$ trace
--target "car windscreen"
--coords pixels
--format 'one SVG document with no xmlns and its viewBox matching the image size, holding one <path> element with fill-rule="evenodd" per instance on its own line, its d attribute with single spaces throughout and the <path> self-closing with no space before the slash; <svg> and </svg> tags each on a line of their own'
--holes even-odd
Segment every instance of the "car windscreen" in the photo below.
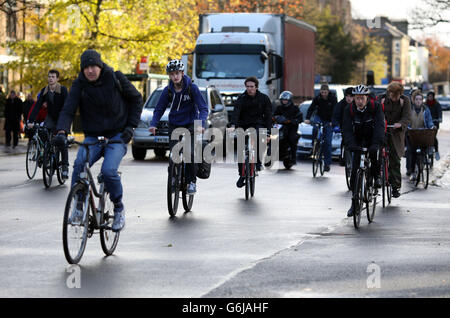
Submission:
<svg viewBox="0 0 450 318">
<path fill-rule="evenodd" d="M 306 119 L 306 117 L 308 110 L 311 105 L 311 103 L 307 103 L 309 104 L 304 104 L 300 105 L 300 111 L 302 114 L 303 119 Z"/>
<path fill-rule="evenodd" d="M 154 109 L 156 106 L 159 100 L 163 90 L 159 89 L 157 90 L 155 90 L 150 97 L 146 102 L 144 106 L 144 108 L 149 109 Z M 205 89 L 201 89 L 200 91 L 205 102 L 206 104 L 207 102 L 207 98 L 206 91 Z"/>
</svg>

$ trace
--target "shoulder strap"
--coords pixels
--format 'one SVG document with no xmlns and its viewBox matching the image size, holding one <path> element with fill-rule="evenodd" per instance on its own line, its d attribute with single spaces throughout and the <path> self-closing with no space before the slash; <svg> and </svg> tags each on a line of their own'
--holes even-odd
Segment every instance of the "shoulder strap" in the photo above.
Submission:
<svg viewBox="0 0 450 318">
<path fill-rule="evenodd" d="M 116 71 L 114 72 L 113 73 L 113 79 L 116 86 L 121 94 L 123 93 L 123 89 L 119 79 L 118 79 L 116 75 L 117 71 Z"/>
</svg>

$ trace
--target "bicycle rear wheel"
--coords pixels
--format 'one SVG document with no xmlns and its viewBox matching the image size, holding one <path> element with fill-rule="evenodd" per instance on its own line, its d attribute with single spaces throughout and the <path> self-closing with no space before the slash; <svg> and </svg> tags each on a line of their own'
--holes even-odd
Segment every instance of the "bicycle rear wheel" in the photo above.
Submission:
<svg viewBox="0 0 450 318">
<path fill-rule="evenodd" d="M 105 255 L 109 256 L 113 254 L 117 246 L 119 240 L 120 232 L 112 232 L 112 226 L 114 218 L 114 205 L 110 198 L 110 194 L 105 191 L 103 198 L 102 208 L 103 218 L 103 222 L 105 223 L 100 225 L 100 240 L 102 249 Z"/>
<path fill-rule="evenodd" d="M 346 183 L 349 191 L 350 189 L 351 191 L 351 179 L 352 161 L 352 154 L 344 148 L 344 153 L 345 171 Z"/>
<path fill-rule="evenodd" d="M 63 247 L 66 260 L 71 264 L 77 264 L 82 258 L 86 245 L 88 237 L 89 219 L 89 203 L 86 203 L 87 188 L 84 184 L 78 183 L 73 187 L 69 193 L 66 203 L 63 221 Z M 86 211 L 86 215 L 74 219 L 69 222 L 69 217 L 74 216 L 75 208 L 81 208 L 81 211 Z"/>
<path fill-rule="evenodd" d="M 356 175 L 355 182 L 354 187 L 355 185 L 354 194 L 354 203 L 353 220 L 354 226 L 355 228 L 359 228 L 361 215 L 362 211 L 364 208 L 364 186 L 365 188 L 364 173 L 360 170 L 359 169 Z"/>
<path fill-rule="evenodd" d="M 27 175 L 29 179 L 33 179 L 36 173 L 38 165 L 39 154 L 36 140 L 32 139 L 30 139 L 27 146 L 26 161 L 26 169 Z"/>
<path fill-rule="evenodd" d="M 424 163 L 423 175 L 424 179 L 423 180 L 424 184 L 424 188 L 427 189 L 429 182 L 429 176 L 430 166 L 428 156 L 425 156 L 424 159 L 425 162 Z"/>
<path fill-rule="evenodd" d="M 245 199 L 248 200 L 250 195 L 250 186 L 249 182 L 250 178 L 249 173 L 250 175 L 250 167 L 248 155 L 247 154 L 245 161 Z"/>
<path fill-rule="evenodd" d="M 381 167 L 381 171 L 382 191 L 382 204 L 383 208 L 385 208 L 387 204 L 386 205 L 387 195 L 387 182 L 385 168 L 384 160 L 382 159 Z"/>
<path fill-rule="evenodd" d="M 45 148 L 44 153 L 43 164 L 42 168 L 43 174 L 43 179 L 45 187 L 48 188 L 51 186 L 53 176 L 55 169 L 54 158 L 50 144 Z"/>
<path fill-rule="evenodd" d="M 182 166 L 181 177 L 182 199 L 183 205 L 185 212 L 187 212 L 191 211 L 193 205 L 194 195 L 191 195 L 187 194 L 187 185 L 185 181 L 185 165 Z"/>
<path fill-rule="evenodd" d="M 175 216 L 177 212 L 179 200 L 180 184 L 180 174 L 179 172 L 180 168 L 178 164 L 171 162 L 169 165 L 169 169 L 167 187 L 167 197 L 168 211 L 170 216 Z"/>
</svg>

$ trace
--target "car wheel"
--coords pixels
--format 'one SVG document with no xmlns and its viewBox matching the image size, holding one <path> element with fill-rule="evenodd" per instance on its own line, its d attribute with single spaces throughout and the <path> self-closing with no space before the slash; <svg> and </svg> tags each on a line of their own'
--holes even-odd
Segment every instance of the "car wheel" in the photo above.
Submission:
<svg viewBox="0 0 450 318">
<path fill-rule="evenodd" d="M 132 146 L 132 154 L 134 159 L 137 160 L 144 160 L 145 158 L 147 149 L 143 148 L 139 148 Z"/>
</svg>

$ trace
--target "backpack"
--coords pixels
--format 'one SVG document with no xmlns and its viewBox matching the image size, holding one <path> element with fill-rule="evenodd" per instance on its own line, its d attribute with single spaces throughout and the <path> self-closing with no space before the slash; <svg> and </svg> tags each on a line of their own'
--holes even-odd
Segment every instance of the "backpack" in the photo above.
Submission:
<svg viewBox="0 0 450 318">
<path fill-rule="evenodd" d="M 204 158 L 202 158 L 202 162 L 197 164 L 197 172 L 196 176 L 201 179 L 208 179 L 210 175 L 211 171 L 211 163 L 207 163 Z M 202 152 L 208 143 L 207 141 L 203 141 L 202 144 Z"/>
</svg>

